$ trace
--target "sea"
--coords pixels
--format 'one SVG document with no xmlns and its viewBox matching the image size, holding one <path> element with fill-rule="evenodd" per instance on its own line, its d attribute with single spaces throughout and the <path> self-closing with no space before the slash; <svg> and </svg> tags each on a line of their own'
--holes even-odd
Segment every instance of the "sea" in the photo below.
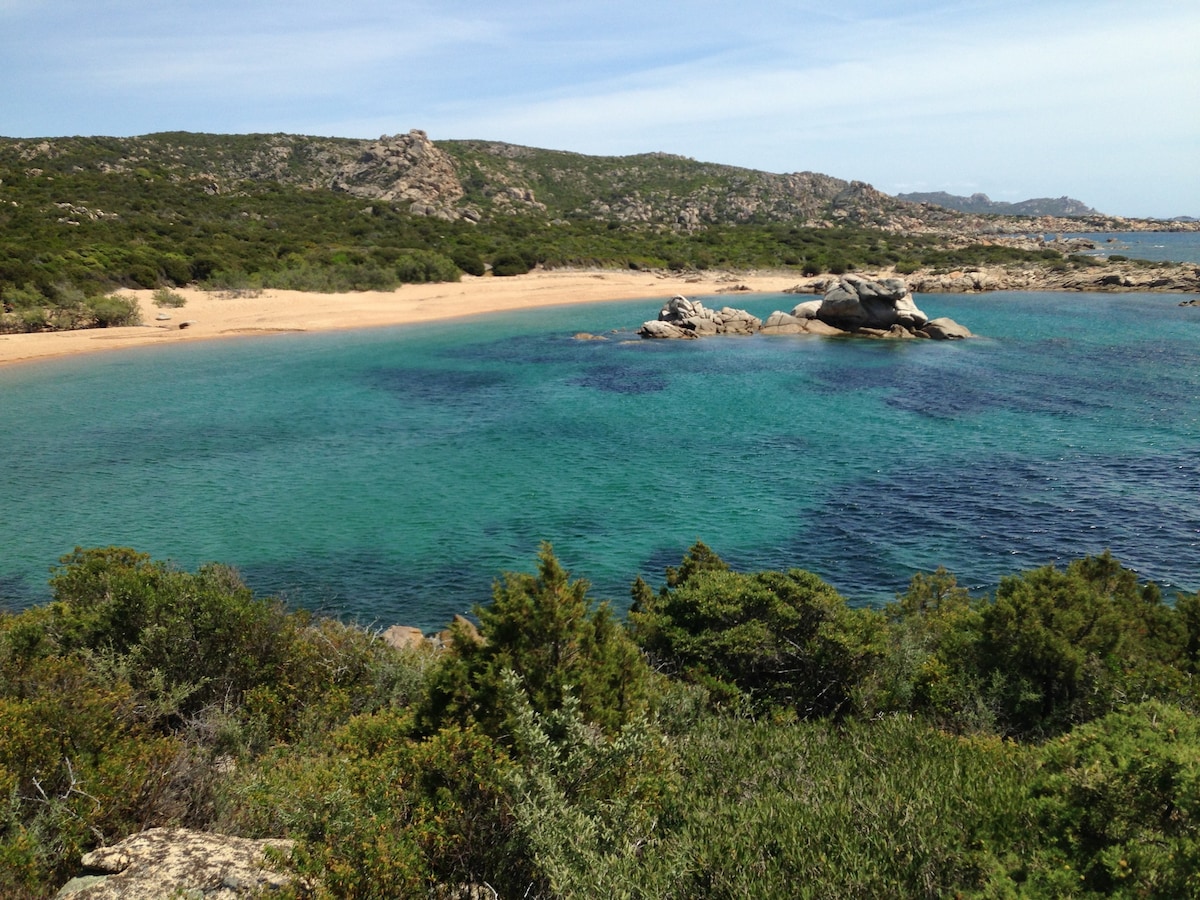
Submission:
<svg viewBox="0 0 1200 900">
<path fill-rule="evenodd" d="M 916 296 L 928 315 L 952 317 L 980 336 L 974 340 L 893 342 L 785 336 L 651 342 L 635 336 L 641 322 L 655 317 L 663 298 L 545 309 L 421 325 L 319 334 L 291 333 L 81 356 L 0 368 L 0 608 L 17 609 L 50 599 L 47 577 L 61 556 L 77 546 L 128 546 L 190 570 L 210 560 L 235 566 L 256 593 L 371 626 L 401 623 L 433 630 L 488 599 L 502 572 L 534 572 L 540 542 L 548 541 L 572 575 L 590 581 L 592 597 L 625 611 L 636 575 L 654 585 L 700 539 L 738 570 L 800 568 L 816 572 L 854 605 L 882 605 L 903 592 L 914 574 L 945 567 L 974 592 L 987 595 L 1005 576 L 1107 550 L 1169 596 L 1200 590 L 1200 307 L 1180 306 L 1180 294 L 1002 293 Z M 736 305 L 761 316 L 806 298 L 781 295 L 699 296 L 707 306 Z"/>
</svg>

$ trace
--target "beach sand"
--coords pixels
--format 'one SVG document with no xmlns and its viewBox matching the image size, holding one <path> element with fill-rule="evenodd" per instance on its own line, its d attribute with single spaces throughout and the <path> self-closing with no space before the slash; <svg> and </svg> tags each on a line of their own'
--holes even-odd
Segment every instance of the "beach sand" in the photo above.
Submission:
<svg viewBox="0 0 1200 900">
<path fill-rule="evenodd" d="M 673 277 L 649 272 L 616 270 L 574 271 L 535 271 L 526 275 L 501 278 L 464 276 L 461 282 L 403 286 L 392 292 L 360 292 L 328 294 L 267 290 L 256 296 L 228 296 L 185 287 L 175 291 L 186 299 L 185 307 L 160 309 L 151 304 L 152 291 L 121 291 L 141 303 L 143 326 L 27 334 L 0 335 L 0 366 L 51 357 L 206 339 L 223 339 L 288 331 L 311 332 L 405 324 L 540 307 L 647 298 L 647 319 L 657 314 L 656 304 L 674 295 L 696 296 L 729 293 L 721 303 L 706 302 L 706 306 L 738 306 L 736 285 L 747 287 L 754 292 L 780 291 L 797 283 L 795 275 L 724 275 Z M 169 320 L 156 319 L 161 314 L 170 315 Z"/>
</svg>

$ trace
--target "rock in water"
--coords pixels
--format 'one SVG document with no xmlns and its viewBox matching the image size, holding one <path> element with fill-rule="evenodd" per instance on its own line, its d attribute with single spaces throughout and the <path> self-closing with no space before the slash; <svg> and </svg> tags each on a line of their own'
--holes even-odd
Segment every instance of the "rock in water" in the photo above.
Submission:
<svg viewBox="0 0 1200 900">
<path fill-rule="evenodd" d="M 663 306 L 659 313 L 657 320 L 644 323 L 637 333 L 645 338 L 692 338 L 704 335 L 731 334 L 756 334 L 763 323 L 747 311 L 725 307 L 718 311 L 708 309 L 699 301 L 676 295 Z"/>
<path fill-rule="evenodd" d="M 969 338 L 974 336 L 970 330 L 949 318 L 942 317 L 930 321 L 920 329 L 918 333 L 929 338 L 953 340 Z"/>
<path fill-rule="evenodd" d="M 929 318 L 915 304 L 907 285 L 901 278 L 890 278 L 875 282 L 849 275 L 843 277 L 826 292 L 815 316 L 830 325 L 852 331 L 862 328 L 888 330 L 898 324 L 911 332 L 923 327 Z"/>
<path fill-rule="evenodd" d="M 725 334 L 767 334 L 854 335 L 883 339 L 904 339 L 914 337 L 953 339 L 972 337 L 971 331 L 949 319 L 942 318 L 932 321 L 917 307 L 906 282 L 898 277 L 874 281 L 848 274 L 829 285 L 822 299 L 798 304 L 790 314 L 778 311 L 771 314 L 765 323 L 744 310 L 726 307 L 718 311 L 708 310 L 698 301 L 677 295 L 663 305 L 656 320 L 645 322 L 637 333 L 644 338 L 663 338 L 676 339 Z"/>
</svg>

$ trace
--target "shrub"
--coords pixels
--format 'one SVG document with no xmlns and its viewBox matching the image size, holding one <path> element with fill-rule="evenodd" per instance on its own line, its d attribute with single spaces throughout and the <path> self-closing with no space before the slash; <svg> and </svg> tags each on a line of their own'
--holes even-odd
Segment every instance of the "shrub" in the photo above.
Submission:
<svg viewBox="0 0 1200 900">
<path fill-rule="evenodd" d="M 1108 712 L 1126 696 L 1167 696 L 1185 688 L 1181 669 L 1187 640 L 1182 616 L 1162 603 L 1159 591 L 1153 584 L 1139 585 L 1136 574 L 1122 567 L 1108 553 L 1071 562 L 1064 570 L 1046 567 L 1002 579 L 994 603 L 983 608 L 977 661 L 1003 725 L 1011 734 L 1026 736 L 1054 734 Z"/>
<path fill-rule="evenodd" d="M 566 693 L 577 698 L 583 719 L 612 733 L 645 710 L 652 676 L 640 652 L 606 604 L 595 605 L 588 596 L 588 582 L 571 579 L 555 557 L 549 544 L 541 545 L 537 575 L 507 572 L 493 587 L 493 602 L 474 610 L 481 623 L 478 636 L 460 626 L 453 630 L 452 654 L 434 680 L 431 711 L 434 721 L 450 716 L 461 721 L 480 721 L 490 733 L 501 734 L 512 711 L 504 704 L 503 672 L 513 670 L 520 678 L 533 709 L 541 714 L 559 708 Z"/>
<path fill-rule="evenodd" d="M 1153 702 L 1122 709 L 1048 744 L 1039 752 L 1041 766 L 1031 791 L 1047 850 L 1032 874 L 1031 884 L 1049 896 L 1082 891 L 1094 896 L 1175 898 L 1196 895 L 1200 889 L 1200 727 L 1194 717 L 1166 705 Z"/>
<path fill-rule="evenodd" d="M 501 253 L 493 260 L 492 267 L 493 275 L 503 277 L 526 274 L 531 270 L 531 266 L 519 253 Z"/>
<path fill-rule="evenodd" d="M 262 836 L 288 835 L 301 841 L 293 856 L 292 867 L 314 885 L 313 897 L 324 898 L 373 898 L 384 896 L 426 896 L 437 886 L 490 883 L 504 886 L 530 883 L 519 864 L 523 852 L 510 843 L 509 799 L 503 782 L 511 764 L 502 750 L 476 729 L 448 727 L 425 739 L 414 735 L 410 718 L 392 710 L 355 717 L 307 750 L 283 747 L 235 775 L 224 792 L 218 825 L 225 830 Z"/>
<path fill-rule="evenodd" d="M 735 702 L 741 693 L 758 705 L 789 707 L 803 716 L 819 716 L 849 711 L 858 683 L 871 668 L 878 650 L 871 646 L 879 625 L 868 610 L 850 611 L 834 589 L 811 573 L 800 570 L 738 574 L 731 571 L 701 542 L 691 549 L 680 570 L 668 570 L 668 583 L 656 596 L 641 583 L 635 586 L 637 604 L 629 616 L 635 637 L 655 662 L 705 687 L 718 699 Z"/>
<path fill-rule="evenodd" d="M 405 250 L 399 255 L 394 264 L 396 275 L 402 283 L 457 282 L 460 277 L 460 268 L 449 258 L 440 253 L 426 250 Z"/>
<path fill-rule="evenodd" d="M 134 690 L 122 679 L 110 679 L 90 668 L 82 658 L 45 657 L 15 665 L 8 658 L 0 684 L 0 839 L 0 892 L 3 896 L 42 895 L 47 885 L 60 884 L 76 871 L 80 855 L 98 844 L 116 840 L 154 820 L 179 745 L 174 739 L 152 735 L 141 720 Z"/>
<path fill-rule="evenodd" d="M 166 288 L 160 288 L 155 290 L 152 296 L 152 301 L 156 307 L 165 308 L 180 308 L 186 305 L 186 299 L 181 295 Z"/>
<path fill-rule="evenodd" d="M 1019 857 L 1028 836 L 1025 793 L 1028 776 L 1023 753 L 1008 743 L 951 737 L 907 717 L 888 717 L 834 727 L 822 722 L 782 723 L 714 715 L 697 726 L 681 744 L 681 778 L 687 789 L 677 814 L 679 821 L 663 847 L 645 857 L 644 892 L 628 896 L 734 898 L 814 898 L 1018 896 L 1004 865 L 1010 852 Z"/>
<path fill-rule="evenodd" d="M 486 266 L 481 256 L 473 250 L 459 249 L 452 254 L 453 263 L 464 273 L 476 277 L 483 276 L 486 272 Z"/>
</svg>

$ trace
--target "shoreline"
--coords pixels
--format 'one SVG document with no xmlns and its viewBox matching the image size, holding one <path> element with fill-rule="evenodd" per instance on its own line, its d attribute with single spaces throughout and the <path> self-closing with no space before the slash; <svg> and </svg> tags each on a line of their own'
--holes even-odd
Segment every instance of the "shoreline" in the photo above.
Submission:
<svg viewBox="0 0 1200 900">
<path fill-rule="evenodd" d="M 677 294 L 694 295 L 782 293 L 811 293 L 821 290 L 831 276 L 798 277 L 795 272 L 731 272 L 679 273 L 605 269 L 538 270 L 509 278 L 463 276 L 461 281 L 402 286 L 391 292 L 312 293 L 269 289 L 233 295 L 187 287 L 174 290 L 186 299 L 185 307 L 160 309 L 152 304 L 153 290 L 122 290 L 118 293 L 138 300 L 144 325 L 24 334 L 0 334 L 0 368 L 69 356 L 201 340 L 212 340 L 290 332 L 321 332 L 414 324 L 535 308 L 644 299 L 660 303 Z M 1143 269 L 1131 264 L 1078 272 L 1053 272 L 1043 268 L 980 268 L 935 275 L 919 272 L 903 276 L 915 293 L 974 293 L 1000 290 L 1200 293 L 1200 267 L 1192 265 Z M 866 278 L 894 277 L 895 272 L 861 273 Z"/>
<path fill-rule="evenodd" d="M 118 294 L 138 300 L 144 324 L 136 326 L 0 335 L 0 369 L 23 363 L 91 353 L 286 332 L 321 332 L 414 324 L 543 307 L 642 299 L 661 302 L 678 293 L 712 294 L 724 291 L 743 293 L 779 292 L 797 282 L 788 274 L 731 276 L 725 273 L 679 276 L 632 270 L 555 270 L 501 278 L 463 276 L 462 281 L 402 286 L 390 292 L 313 293 L 270 289 L 233 296 L 192 287 L 173 289 L 187 300 L 185 307 L 160 309 L 152 304 L 153 290 L 120 290 Z"/>
</svg>

